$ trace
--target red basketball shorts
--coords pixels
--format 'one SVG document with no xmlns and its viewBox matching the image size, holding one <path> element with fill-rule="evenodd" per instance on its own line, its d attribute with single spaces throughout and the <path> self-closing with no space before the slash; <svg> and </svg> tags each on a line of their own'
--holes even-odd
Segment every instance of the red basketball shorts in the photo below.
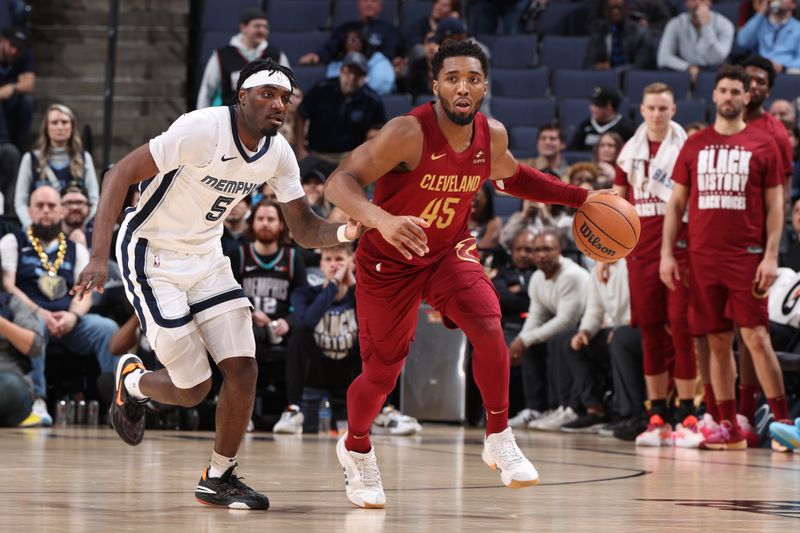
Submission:
<svg viewBox="0 0 800 533">
<path fill-rule="evenodd" d="M 679 265 L 681 280 L 676 286 L 676 291 L 671 291 L 661 282 L 659 272 L 660 257 L 627 259 L 631 308 L 631 320 L 634 326 L 645 327 L 675 321 L 687 322 L 688 318 L 689 298 L 688 286 L 689 280 L 689 261 L 687 253 L 677 253 L 676 258 Z"/>
<path fill-rule="evenodd" d="M 760 325 L 769 328 L 768 307 L 768 299 L 754 296 L 753 283 L 758 265 L 763 257 L 759 254 L 752 254 L 725 257 L 704 255 L 693 253 L 691 257 L 691 329 L 693 334 L 700 335 L 729 331 L 733 330 L 733 323 L 741 327 L 751 328 Z"/>
</svg>

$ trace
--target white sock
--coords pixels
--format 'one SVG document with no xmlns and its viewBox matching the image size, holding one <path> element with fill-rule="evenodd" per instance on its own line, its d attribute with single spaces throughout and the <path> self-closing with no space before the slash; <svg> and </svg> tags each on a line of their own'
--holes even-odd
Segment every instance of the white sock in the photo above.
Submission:
<svg viewBox="0 0 800 533">
<path fill-rule="evenodd" d="M 139 382 L 141 378 L 146 372 L 139 369 L 136 369 L 128 374 L 124 379 L 124 386 L 129 396 L 136 400 L 146 400 L 150 398 L 142 393 L 139 388 Z"/>
<path fill-rule="evenodd" d="M 230 458 L 217 453 L 217 452 L 213 450 L 209 464 L 208 476 L 214 478 L 220 478 L 230 467 L 235 465 L 237 459 L 236 457 Z"/>
</svg>

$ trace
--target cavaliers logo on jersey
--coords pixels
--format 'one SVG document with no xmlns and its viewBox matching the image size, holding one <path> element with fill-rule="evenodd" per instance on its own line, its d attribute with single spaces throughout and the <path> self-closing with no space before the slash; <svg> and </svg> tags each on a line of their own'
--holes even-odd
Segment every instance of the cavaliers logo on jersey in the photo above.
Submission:
<svg viewBox="0 0 800 533">
<path fill-rule="evenodd" d="M 457 257 L 462 260 L 471 262 L 480 263 L 479 257 L 477 253 L 477 242 L 474 237 L 470 237 L 457 243 L 455 247 Z"/>
</svg>

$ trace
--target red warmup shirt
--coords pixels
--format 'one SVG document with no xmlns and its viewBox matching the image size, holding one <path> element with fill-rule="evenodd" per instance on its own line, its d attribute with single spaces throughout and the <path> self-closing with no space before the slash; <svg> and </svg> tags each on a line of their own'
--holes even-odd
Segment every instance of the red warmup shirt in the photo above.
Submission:
<svg viewBox="0 0 800 533">
<path fill-rule="evenodd" d="M 446 252 L 457 246 L 459 242 L 470 237 L 467 224 L 471 211 L 472 197 L 490 175 L 491 163 L 491 139 L 487 118 L 480 112 L 475 115 L 473 139 L 469 147 L 459 154 L 452 149 L 438 125 L 432 103 L 427 103 L 412 110 L 409 114 L 420 122 L 423 134 L 423 147 L 419 165 L 411 172 L 389 172 L 378 180 L 374 194 L 374 203 L 394 216 L 407 215 L 420 216 L 432 225 L 425 230 L 430 252 L 421 257 L 414 254 L 410 261 L 406 259 L 376 231 L 365 232 L 359 243 L 359 252 L 380 260 L 394 260 L 402 263 L 422 266 L 434 263 Z"/>
<path fill-rule="evenodd" d="M 753 253 L 763 248 L 765 241 L 765 217 L 764 190 L 784 184 L 784 178 L 779 151 L 775 141 L 759 129 L 748 125 L 744 130 L 733 135 L 720 135 L 711 126 L 689 137 L 680 153 L 673 172 L 673 181 L 689 188 L 689 249 L 692 254 L 732 256 Z"/>
<path fill-rule="evenodd" d="M 787 130 L 781 121 L 769 113 L 766 112 L 759 117 L 748 121 L 747 124 L 762 131 L 774 139 L 780 152 L 782 167 L 785 176 L 793 174 L 793 148 Z"/>
<path fill-rule="evenodd" d="M 633 187 L 628 181 L 627 174 L 617 165 L 614 185 L 628 188 L 627 199 L 635 208 L 640 219 L 641 229 L 639 240 L 630 257 L 637 259 L 660 259 L 660 252 L 662 237 L 663 224 L 666 211 L 667 203 L 649 193 Z M 654 158 L 660 146 L 661 142 L 649 141 L 649 150 L 650 162 Z M 686 225 L 682 224 L 677 241 L 685 241 L 687 237 Z M 644 165 L 644 174 L 648 174 L 649 162 Z"/>
</svg>

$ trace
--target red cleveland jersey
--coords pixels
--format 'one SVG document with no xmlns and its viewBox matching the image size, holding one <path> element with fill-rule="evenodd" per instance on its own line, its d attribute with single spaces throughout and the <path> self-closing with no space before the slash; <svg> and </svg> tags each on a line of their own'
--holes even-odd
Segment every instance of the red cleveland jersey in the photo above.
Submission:
<svg viewBox="0 0 800 533">
<path fill-rule="evenodd" d="M 759 253 L 765 243 L 765 219 L 764 190 L 784 184 L 784 177 L 779 150 L 773 138 L 749 124 L 743 131 L 732 135 L 721 135 L 710 126 L 690 137 L 683 146 L 673 172 L 673 181 L 689 188 L 689 250 L 694 254 L 726 256 Z"/>
<path fill-rule="evenodd" d="M 438 125 L 432 103 L 427 103 L 412 110 L 408 114 L 419 120 L 423 133 L 423 147 L 420 161 L 416 169 L 408 172 L 389 172 L 377 181 L 374 197 L 375 204 L 395 216 L 408 215 L 421 217 L 430 223 L 430 227 L 425 230 L 428 241 L 429 253 L 422 257 L 413 254 L 412 261 L 407 260 L 375 230 L 366 232 L 359 242 L 359 252 L 368 254 L 372 258 L 394 260 L 398 262 L 422 266 L 435 262 L 446 252 L 457 246 L 460 241 L 470 238 L 467 224 L 471 211 L 472 198 L 490 175 L 491 161 L 491 140 L 487 118 L 480 112 L 476 114 L 473 124 L 474 129 L 472 142 L 468 148 L 461 153 L 453 151 Z"/>
</svg>

